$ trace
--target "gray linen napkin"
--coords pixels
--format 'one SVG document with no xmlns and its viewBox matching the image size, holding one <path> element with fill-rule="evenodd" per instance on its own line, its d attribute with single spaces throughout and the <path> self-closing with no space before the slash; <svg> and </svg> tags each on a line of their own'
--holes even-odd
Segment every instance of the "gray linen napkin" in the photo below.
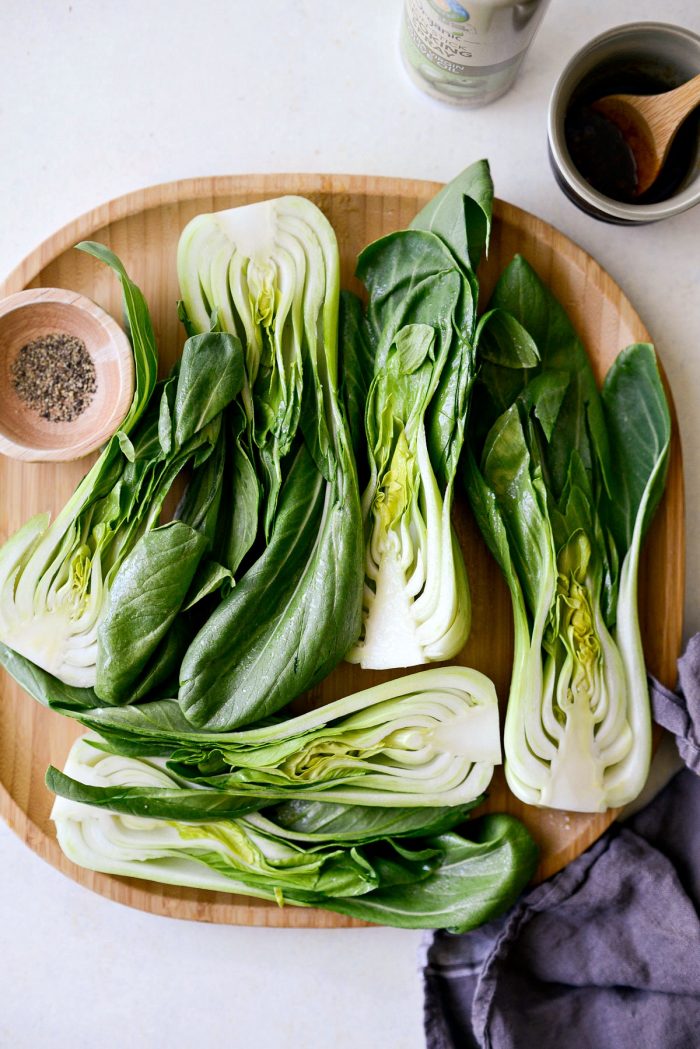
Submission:
<svg viewBox="0 0 700 1049">
<path fill-rule="evenodd" d="M 443 931 L 430 935 L 425 951 L 424 965 L 426 1042 L 428 1049 L 613 1049 L 698 1049 L 700 1039 L 700 633 L 692 639 L 679 663 L 679 690 L 676 695 L 654 680 L 650 681 L 654 720 L 675 735 L 678 750 L 688 769 L 679 772 L 656 798 L 624 824 L 617 824 L 561 873 L 524 895 L 504 917 L 468 934 L 453 935 Z"/>
</svg>

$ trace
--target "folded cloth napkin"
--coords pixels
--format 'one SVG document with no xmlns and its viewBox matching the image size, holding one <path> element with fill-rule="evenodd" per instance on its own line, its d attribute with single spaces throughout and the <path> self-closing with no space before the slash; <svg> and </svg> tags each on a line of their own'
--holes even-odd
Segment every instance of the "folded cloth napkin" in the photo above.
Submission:
<svg viewBox="0 0 700 1049">
<path fill-rule="evenodd" d="M 456 935 L 441 931 L 431 935 L 424 952 L 425 1028 L 428 1049 L 666 1049 L 699 1049 L 700 1033 L 700 633 L 693 638 L 679 663 L 679 691 L 675 694 L 652 679 L 651 692 L 654 719 L 676 736 L 677 748 L 687 768 L 677 774 L 649 805 L 623 824 L 615 824 L 601 839 L 560 873 L 527 893 L 504 917 L 468 934 Z"/>
</svg>

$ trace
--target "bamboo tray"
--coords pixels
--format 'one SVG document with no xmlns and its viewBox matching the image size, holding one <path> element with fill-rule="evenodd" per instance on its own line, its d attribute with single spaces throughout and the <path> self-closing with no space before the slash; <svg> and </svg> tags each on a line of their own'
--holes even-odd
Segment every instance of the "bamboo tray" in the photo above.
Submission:
<svg viewBox="0 0 700 1049">
<path fill-rule="evenodd" d="M 84 238 L 100 240 L 115 250 L 149 301 L 165 373 L 180 350 L 184 337 L 176 315 L 177 286 L 175 252 L 180 230 L 196 214 L 287 193 L 306 195 L 324 210 L 339 236 L 343 286 L 360 290 L 352 274 L 358 250 L 376 237 L 405 226 L 440 186 L 435 183 L 376 177 L 294 174 L 222 177 L 182 181 L 135 192 L 87 213 L 49 238 L 0 285 L 1 296 L 32 286 L 64 287 L 85 294 L 121 319 L 119 285 L 109 270 L 71 247 Z M 349 927 L 364 923 L 312 909 L 285 907 L 240 896 L 186 889 L 92 873 L 75 867 L 60 852 L 49 817 L 52 799 L 43 781 L 49 763 L 62 767 L 69 747 L 81 727 L 31 701 L 2 670 L 0 677 L 0 814 L 35 852 L 73 879 L 111 899 L 160 915 L 233 924 L 303 927 Z M 516 252 L 524 254 L 566 308 L 585 344 L 600 379 L 619 350 L 631 342 L 650 339 L 644 325 L 616 283 L 590 256 L 545 222 L 500 200 L 496 205 L 490 255 L 481 273 L 483 295 L 488 295 L 497 274 Z M 681 643 L 684 578 L 684 503 L 680 440 L 674 414 L 672 451 L 667 490 L 644 547 L 639 591 L 640 613 L 648 669 L 668 685 L 675 685 L 675 663 Z M 454 514 L 468 569 L 473 601 L 473 628 L 468 644 L 457 659 L 493 677 L 503 703 L 507 695 L 512 655 L 512 626 L 509 594 L 477 531 L 463 497 L 459 496 Z M 516 813 L 528 826 L 541 847 L 540 879 L 551 875 L 589 846 L 608 826 L 615 814 L 585 815 L 525 807 L 508 792 L 501 769 L 494 778 L 486 808 Z M 24 464 L 0 457 L 0 538 L 2 542 L 34 512 L 60 509 L 92 460 L 66 464 Z M 390 676 L 341 664 L 328 678 L 294 705 L 297 710 L 340 697 Z"/>
</svg>

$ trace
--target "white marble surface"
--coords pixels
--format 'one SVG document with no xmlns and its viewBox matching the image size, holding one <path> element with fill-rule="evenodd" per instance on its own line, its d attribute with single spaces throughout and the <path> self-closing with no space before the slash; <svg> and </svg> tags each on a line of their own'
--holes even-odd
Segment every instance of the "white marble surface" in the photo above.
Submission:
<svg viewBox="0 0 700 1049">
<path fill-rule="evenodd" d="M 558 191 L 547 165 L 545 115 L 550 88 L 567 57 L 596 33 L 622 21 L 662 19 L 700 29 L 697 0 L 616 0 L 615 4 L 554 0 L 513 92 L 486 109 L 469 111 L 447 107 L 424 96 L 407 81 L 396 52 L 400 0 L 247 0 L 4 0 L 0 6 L 0 277 L 55 228 L 96 204 L 135 188 L 185 176 L 259 171 L 334 171 L 448 179 L 474 158 L 489 156 L 499 195 L 551 221 L 597 257 L 628 293 L 656 340 L 675 393 L 685 447 L 689 532 L 687 634 L 700 628 L 700 591 L 696 586 L 700 557 L 694 524 L 700 512 L 700 209 L 656 226 L 624 229 L 600 224 L 578 212 Z M 15 1049 L 147 1049 L 196 1043 L 262 1049 L 292 1044 L 307 1049 L 415 1049 L 422 1045 L 420 985 L 415 966 L 420 934 L 382 929 L 322 932 L 215 927 L 157 919 L 113 904 L 71 883 L 37 858 L 2 825 L 0 839 L 0 1046 Z"/>
</svg>

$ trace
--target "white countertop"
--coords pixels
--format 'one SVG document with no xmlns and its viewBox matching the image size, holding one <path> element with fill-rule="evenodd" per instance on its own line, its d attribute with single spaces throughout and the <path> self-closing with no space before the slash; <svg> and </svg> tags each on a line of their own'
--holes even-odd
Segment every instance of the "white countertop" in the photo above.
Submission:
<svg viewBox="0 0 700 1049">
<path fill-rule="evenodd" d="M 656 341 L 676 398 L 685 452 L 689 532 L 688 579 L 700 577 L 700 549 L 693 527 L 700 505 L 700 208 L 658 225 L 627 229 L 601 224 L 580 213 L 559 191 L 548 167 L 545 123 L 548 97 L 556 77 L 569 56 L 596 33 L 624 21 L 661 19 L 700 30 L 697 0 L 618 0 L 613 4 L 553 0 L 514 90 L 484 110 L 461 110 L 430 100 L 409 82 L 396 54 L 401 0 L 256 0 L 72 0 L 5 0 L 0 7 L 0 278 L 51 232 L 93 205 L 148 184 L 195 175 L 276 171 L 318 171 L 380 174 L 447 180 L 473 159 L 489 157 L 498 195 L 547 219 L 594 255 L 629 295 Z M 0 1045 L 18 1049 L 149 1049 L 195 1043 L 245 1049 L 416 1049 L 423 1045 L 421 985 L 416 971 L 420 933 L 385 929 L 304 931 L 217 927 L 158 918 L 116 905 L 72 883 L 43 862 L 0 824 Z M 686 634 L 700 630 L 700 587 L 688 587 Z"/>
</svg>

